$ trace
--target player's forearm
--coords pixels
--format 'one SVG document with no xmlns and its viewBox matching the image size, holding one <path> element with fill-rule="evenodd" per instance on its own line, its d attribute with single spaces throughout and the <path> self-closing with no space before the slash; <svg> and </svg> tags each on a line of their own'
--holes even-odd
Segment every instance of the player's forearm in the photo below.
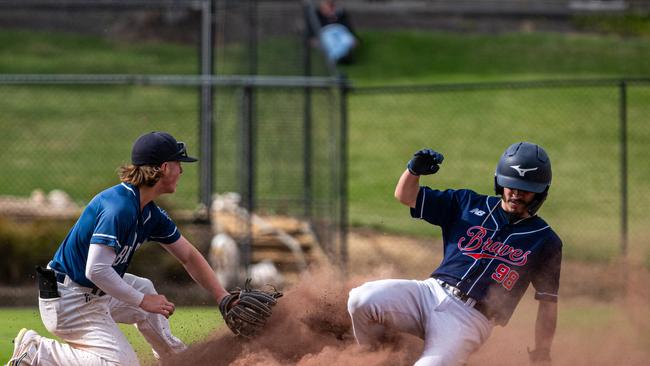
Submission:
<svg viewBox="0 0 650 366">
<path fill-rule="evenodd" d="M 228 293 L 219 282 L 214 273 L 214 272 L 203 256 L 192 246 L 192 252 L 189 256 L 186 261 L 182 263 L 187 272 L 193 279 L 197 283 L 210 293 L 217 303 Z"/>
<path fill-rule="evenodd" d="M 410 207 L 415 208 L 418 194 L 420 189 L 419 180 L 419 176 L 416 176 L 410 173 L 408 169 L 406 169 L 401 176 L 399 180 L 395 189 L 395 198 L 399 200 L 399 202 L 405 205 Z"/>
<path fill-rule="evenodd" d="M 555 332 L 557 321 L 557 303 L 551 302 L 540 301 L 538 309 L 537 318 L 535 328 L 535 349 L 546 349 L 550 350 Z"/>
<path fill-rule="evenodd" d="M 87 278 L 95 284 L 100 289 L 109 295 L 124 302 L 138 307 L 144 298 L 144 294 L 134 288 L 123 280 L 112 267 L 112 263 L 114 262 L 116 255 L 113 249 L 105 245 L 99 244 L 90 244 L 85 274 Z"/>
</svg>

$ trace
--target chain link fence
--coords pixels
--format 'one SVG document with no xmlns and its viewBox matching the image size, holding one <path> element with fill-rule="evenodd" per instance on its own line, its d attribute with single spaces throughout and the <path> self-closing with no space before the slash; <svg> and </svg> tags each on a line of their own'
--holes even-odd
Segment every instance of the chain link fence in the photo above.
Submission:
<svg viewBox="0 0 650 366">
<path fill-rule="evenodd" d="M 348 103 L 347 84 L 312 44 L 307 35 L 313 9 L 312 1 L 142 0 L 133 1 L 25 0 L 0 2 L 0 103 L 1 151 L 0 208 L 25 217 L 47 209 L 50 201 L 73 217 L 94 194 L 117 182 L 116 167 L 129 161 L 131 142 L 145 130 L 167 130 L 189 145 L 190 153 L 201 156 L 201 164 L 184 164 L 184 176 L 175 195 L 163 198 L 162 205 L 172 210 L 193 211 L 210 206 L 213 194 L 237 193 L 245 211 L 265 216 L 292 217 L 307 222 L 330 258 L 346 263 L 347 185 L 350 181 L 350 216 L 353 223 L 397 232 L 429 234 L 431 229 L 413 221 L 392 198 L 394 183 L 412 152 L 427 145 L 444 152 L 447 158 L 442 171 L 426 184 L 491 192 L 494 167 L 503 149 L 515 140 L 531 140 L 545 147 L 553 160 L 555 175 L 550 197 L 540 212 L 564 238 L 567 257 L 606 260 L 625 250 L 633 256 L 647 256 L 644 222 L 648 193 L 647 148 L 648 80 L 604 80 L 417 86 L 352 89 Z M 240 227 L 247 262 L 253 261 L 253 225 L 249 216 Z M 347 115 L 351 120 L 349 180 L 347 174 Z M 34 206 L 33 212 L 19 205 L 26 200 Z"/>
<path fill-rule="evenodd" d="M 244 215 L 238 219 L 234 233 L 243 249 L 243 266 L 264 260 L 265 252 L 253 249 L 259 230 L 253 223 L 256 217 L 282 217 L 296 224 L 321 247 L 332 261 L 345 264 L 346 208 L 345 103 L 346 81 L 337 77 L 307 36 L 308 21 L 305 12 L 311 2 L 199 0 L 195 1 L 150 0 L 130 1 L 31 0 L 23 1 L 0 1 L 0 39 L 5 47 L 0 52 L 0 141 L 3 145 L 1 169 L 13 173 L 0 176 L 0 227 L 8 217 L 31 222 L 45 220 L 75 220 L 80 210 L 96 193 L 118 182 L 116 169 L 130 160 L 131 143 L 142 133 L 153 130 L 166 130 L 189 145 L 189 153 L 200 158 L 199 164 L 185 164 L 183 177 L 175 194 L 161 197 L 160 202 L 179 222 L 196 223 L 212 218 L 213 198 L 235 194 Z M 26 281 L 34 263 L 47 260 L 36 255 L 3 267 L 10 283 Z M 2 244 L 17 247 L 29 237 L 13 231 L 3 236 Z M 207 253 L 211 237 L 201 236 L 197 244 Z M 216 221 L 209 230 L 222 230 L 230 224 Z M 42 244 L 55 248 L 62 236 Z M 43 250 L 50 256 L 54 249 Z"/>
<path fill-rule="evenodd" d="M 351 221 L 356 224 L 384 226 L 396 231 L 435 233 L 429 225 L 413 222 L 399 205 L 392 200 L 392 190 L 407 161 L 414 151 L 427 146 L 442 152 L 446 158 L 440 172 L 431 178 L 422 178 L 423 184 L 441 188 L 469 188 L 482 193 L 493 192 L 493 177 L 497 161 L 505 148 L 515 141 L 532 141 L 544 147 L 552 159 L 554 175 L 549 197 L 540 213 L 556 230 L 565 242 L 565 254 L 569 259 L 608 260 L 628 251 L 632 257 L 641 258 L 648 253 L 645 207 L 649 204 L 650 186 L 646 179 L 650 172 L 646 163 L 650 157 L 646 145 L 650 132 L 645 116 L 649 113 L 650 80 L 567 80 L 538 82 L 355 88 L 350 98 L 350 116 L 356 127 L 352 130 L 351 141 L 373 141 L 351 144 Z M 386 181 L 375 180 L 365 185 L 369 174 L 386 174 Z"/>
</svg>

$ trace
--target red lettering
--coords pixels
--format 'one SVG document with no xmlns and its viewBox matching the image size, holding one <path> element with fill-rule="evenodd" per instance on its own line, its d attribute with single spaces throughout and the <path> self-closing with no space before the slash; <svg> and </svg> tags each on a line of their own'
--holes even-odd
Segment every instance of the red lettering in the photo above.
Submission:
<svg viewBox="0 0 650 366">
<path fill-rule="evenodd" d="M 495 270 L 495 272 L 490 277 L 500 284 L 509 291 L 513 288 L 520 276 L 518 272 L 503 264 L 499 264 Z"/>
<path fill-rule="evenodd" d="M 497 252 L 496 254 L 504 257 L 509 255 L 513 249 L 511 246 L 507 245 L 504 244 Z"/>
<path fill-rule="evenodd" d="M 495 242 L 489 249 L 489 251 L 496 254 L 503 246 L 503 243 L 499 242 Z"/>
<path fill-rule="evenodd" d="M 486 229 L 480 226 L 475 226 L 467 229 L 467 235 L 470 239 L 468 243 L 463 246 L 463 242 L 465 241 L 465 237 L 459 239 L 458 244 L 458 248 L 462 251 L 472 251 L 477 249 L 481 247 L 483 243 L 483 238 L 486 234 Z"/>
<path fill-rule="evenodd" d="M 531 252 L 532 251 L 527 251 L 521 255 L 522 251 L 522 250 L 517 249 L 519 250 L 512 251 L 514 252 L 510 254 L 510 258 L 512 261 L 517 263 L 517 265 L 522 266 L 527 263 L 527 257 Z"/>
<path fill-rule="evenodd" d="M 473 258 L 477 260 L 485 258 L 494 259 L 513 265 L 522 266 L 527 263 L 527 257 L 532 251 L 523 252 L 523 249 L 517 249 L 511 246 L 498 241 L 494 241 L 490 238 L 484 239 L 488 230 L 481 226 L 473 226 L 468 229 L 465 236 L 459 238 L 457 245 L 462 252 L 468 252 L 475 251 L 480 248 L 482 250 L 477 253 L 462 253 L 465 255 Z M 485 253 L 493 253 L 493 255 Z"/>
<path fill-rule="evenodd" d="M 482 248 L 482 251 L 490 251 L 490 246 L 494 243 L 491 238 L 488 238 L 485 242 Z"/>
</svg>

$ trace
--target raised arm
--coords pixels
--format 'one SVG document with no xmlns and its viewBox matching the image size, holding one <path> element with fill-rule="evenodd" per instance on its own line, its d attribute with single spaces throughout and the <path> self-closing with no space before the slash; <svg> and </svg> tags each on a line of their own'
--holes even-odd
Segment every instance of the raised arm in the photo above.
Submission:
<svg viewBox="0 0 650 366">
<path fill-rule="evenodd" d="M 401 203 L 411 208 L 415 208 L 420 185 L 419 184 L 419 176 L 414 175 L 410 173 L 407 168 L 400 177 L 395 189 L 394 195 L 397 200 Z"/>
<path fill-rule="evenodd" d="M 439 169 L 439 165 L 444 159 L 443 155 L 430 149 L 422 149 L 415 153 L 411 160 L 407 163 L 407 168 L 402 174 L 396 186 L 394 196 L 401 203 L 412 208 L 415 208 L 420 186 L 419 183 L 419 175 L 428 175 L 436 173 Z"/>
</svg>

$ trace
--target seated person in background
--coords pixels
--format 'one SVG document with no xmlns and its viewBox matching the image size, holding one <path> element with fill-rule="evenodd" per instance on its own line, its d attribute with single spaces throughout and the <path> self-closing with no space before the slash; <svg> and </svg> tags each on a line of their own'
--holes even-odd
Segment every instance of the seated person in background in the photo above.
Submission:
<svg viewBox="0 0 650 366">
<path fill-rule="evenodd" d="M 321 44 L 329 60 L 333 62 L 349 64 L 353 61 L 353 50 L 359 45 L 359 39 L 354 31 L 349 18 L 344 9 L 337 7 L 337 0 L 321 0 L 316 10 L 316 14 L 321 27 L 318 37 Z"/>
</svg>

